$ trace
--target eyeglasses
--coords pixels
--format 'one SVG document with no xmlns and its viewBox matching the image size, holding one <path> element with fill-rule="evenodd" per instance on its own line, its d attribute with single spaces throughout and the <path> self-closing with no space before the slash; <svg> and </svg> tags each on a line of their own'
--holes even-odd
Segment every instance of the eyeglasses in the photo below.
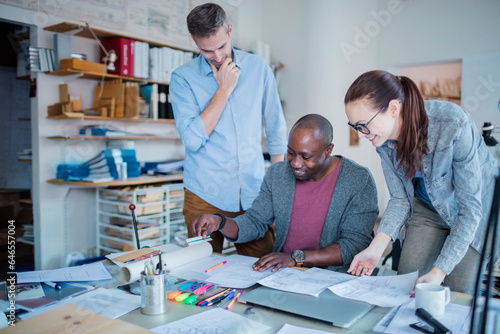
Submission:
<svg viewBox="0 0 500 334">
<path fill-rule="evenodd" d="M 354 129 L 356 131 L 358 131 L 366 135 L 370 134 L 370 130 L 368 129 L 368 125 L 381 111 L 385 110 L 388 106 L 387 104 L 386 106 L 379 110 L 367 123 L 363 124 L 356 124 L 354 125 L 349 122 L 348 121 L 348 125 Z"/>
</svg>

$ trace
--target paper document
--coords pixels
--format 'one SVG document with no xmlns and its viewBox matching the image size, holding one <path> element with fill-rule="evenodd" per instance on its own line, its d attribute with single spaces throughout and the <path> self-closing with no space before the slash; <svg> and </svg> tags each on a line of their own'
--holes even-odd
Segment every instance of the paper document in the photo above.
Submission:
<svg viewBox="0 0 500 334">
<path fill-rule="evenodd" d="M 122 290 L 116 289 L 109 289 L 99 288 L 73 298 L 72 298 L 71 303 L 79 306 L 99 314 L 108 318 L 115 319 L 140 307 L 141 303 L 141 296 L 130 294 Z"/>
<path fill-rule="evenodd" d="M 383 307 L 392 307 L 400 305 L 411 299 L 409 293 L 413 288 L 418 277 L 418 271 L 410 274 L 391 276 L 364 276 L 339 284 L 329 287 L 331 291 L 339 296 L 362 301 Z"/>
<path fill-rule="evenodd" d="M 44 282 L 48 281 L 55 282 L 90 281 L 94 281 L 112 279 L 112 275 L 107 271 L 102 262 L 97 262 L 91 264 L 79 266 L 63 268 L 51 270 L 20 272 L 17 275 L 17 283 Z"/>
<path fill-rule="evenodd" d="M 323 291 L 330 286 L 348 281 L 349 280 L 355 279 L 355 276 L 336 272 L 329 270 L 317 268 L 312 268 L 308 270 L 304 271 L 291 268 L 284 268 L 279 271 L 258 281 L 258 283 L 267 287 L 288 292 L 304 294 L 315 296 L 317 297 Z"/>
<path fill-rule="evenodd" d="M 454 334 L 468 334 L 470 326 L 470 306 L 460 305 L 452 303 L 446 305 L 444 317 L 438 320 Z M 415 315 L 415 300 L 413 297 L 410 301 L 402 305 L 387 328 L 385 333 L 410 333 L 421 334 L 421 332 L 408 326 L 413 323 L 423 321 Z"/>
<path fill-rule="evenodd" d="M 139 307 L 141 302 L 140 297 L 141 296 L 129 294 L 124 291 L 117 289 L 110 289 L 98 288 L 88 292 L 70 297 L 44 307 L 40 307 L 35 309 L 31 312 L 21 315 L 20 318 L 24 320 L 71 303 L 92 311 L 108 318 L 115 319 Z"/>
<path fill-rule="evenodd" d="M 218 308 L 216 308 L 169 323 L 151 329 L 152 332 L 160 334 L 183 333 L 212 333 L 223 334 L 246 333 L 270 333 L 270 327 L 263 324 L 229 311 Z"/>
<path fill-rule="evenodd" d="M 271 268 L 263 272 L 255 271 L 253 270 L 252 266 L 258 259 L 258 258 L 239 255 L 231 255 L 223 259 L 227 261 L 227 263 L 207 273 L 210 275 L 206 280 L 208 282 L 221 285 L 226 287 L 242 289 L 247 288 L 255 284 L 260 280 L 275 273 L 271 272 Z"/>
<path fill-rule="evenodd" d="M 264 272 L 253 271 L 252 266 L 259 258 L 237 255 L 223 256 L 213 255 L 210 256 L 173 269 L 170 273 L 175 276 L 186 279 L 204 280 L 204 281 L 220 285 L 225 287 L 242 289 L 247 288 L 257 283 L 260 279 L 273 274 L 270 268 Z M 206 270 L 211 268 L 226 260 L 226 263 L 216 268 L 205 273 Z"/>
</svg>

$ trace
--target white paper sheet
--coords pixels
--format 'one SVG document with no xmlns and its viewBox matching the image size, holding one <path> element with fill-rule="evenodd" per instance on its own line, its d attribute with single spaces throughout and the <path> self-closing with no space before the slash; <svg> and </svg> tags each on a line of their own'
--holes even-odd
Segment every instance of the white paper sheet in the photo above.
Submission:
<svg viewBox="0 0 500 334">
<path fill-rule="evenodd" d="M 460 305 L 452 303 L 446 305 L 444 317 L 438 320 L 445 326 L 455 334 L 465 334 L 469 333 L 470 315 L 470 306 Z M 421 321 L 415 314 L 415 300 L 413 297 L 410 301 L 402 305 L 387 328 L 385 333 L 408 333 L 421 334 L 421 332 L 410 327 L 409 326 L 410 324 Z"/>
<path fill-rule="evenodd" d="M 110 289 L 98 288 L 91 291 L 64 299 L 54 304 L 37 308 L 31 312 L 20 315 L 20 319 L 24 320 L 60 307 L 69 303 L 74 304 L 112 319 L 115 319 L 140 307 L 141 297 L 137 295 L 133 295 L 118 289 Z"/>
<path fill-rule="evenodd" d="M 302 327 L 291 325 L 287 323 L 275 334 L 316 334 L 331 333 L 329 332 L 323 331 L 321 330 L 313 329 Z"/>
<path fill-rule="evenodd" d="M 364 276 L 339 284 L 329 287 L 332 292 L 342 297 L 358 300 L 383 307 L 392 307 L 400 305 L 404 303 L 410 299 L 409 292 L 413 289 L 415 282 L 418 277 L 418 271 L 410 274 L 391 276 Z"/>
<path fill-rule="evenodd" d="M 258 259 L 258 258 L 239 255 L 231 255 L 223 259 L 228 261 L 226 264 L 213 270 L 208 273 L 210 276 L 205 280 L 208 282 L 220 285 L 226 287 L 242 289 L 247 288 L 255 284 L 260 280 L 274 273 L 269 269 L 263 272 L 255 271 L 253 270 L 252 266 Z"/>
<path fill-rule="evenodd" d="M 210 310 L 194 315 L 151 329 L 152 332 L 160 334 L 183 333 L 207 333 L 228 334 L 251 333 L 269 333 L 270 327 L 261 323 L 252 320 L 232 312 L 218 308 L 215 308 Z"/>
<path fill-rule="evenodd" d="M 182 266 L 176 268 L 170 271 L 170 274 L 176 277 L 181 278 L 192 280 L 204 281 L 210 277 L 213 274 L 223 269 L 222 267 L 226 266 L 226 264 L 206 273 L 204 271 L 228 259 L 227 257 L 213 254 L 209 256 Z"/>
<path fill-rule="evenodd" d="M 110 289 L 98 288 L 87 293 L 71 298 L 70 302 L 86 309 L 92 311 L 108 318 L 115 319 L 140 307 L 141 303 L 141 296 L 131 294 L 119 289 Z"/>
<path fill-rule="evenodd" d="M 26 272 L 19 272 L 17 275 L 17 283 L 42 282 L 48 281 L 57 282 L 65 282 L 88 281 L 97 281 L 101 280 L 112 279 L 112 275 L 107 271 L 102 262 L 98 262 L 90 264 L 79 266 L 63 268 L 51 270 L 32 271 Z"/>
<path fill-rule="evenodd" d="M 339 273 L 329 270 L 317 268 L 313 268 L 303 271 L 292 268 L 285 268 L 272 275 L 268 276 L 258 281 L 258 283 L 267 287 L 279 290 L 302 294 L 312 295 L 317 297 L 320 293 L 330 286 L 348 281 L 356 277 L 348 274 Z"/>
</svg>

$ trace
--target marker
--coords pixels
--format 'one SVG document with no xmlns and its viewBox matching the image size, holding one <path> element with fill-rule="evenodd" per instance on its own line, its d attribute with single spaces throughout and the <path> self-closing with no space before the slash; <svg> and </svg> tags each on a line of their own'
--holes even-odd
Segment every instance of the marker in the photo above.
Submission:
<svg viewBox="0 0 500 334">
<path fill-rule="evenodd" d="M 236 301 L 241 294 L 242 294 L 242 290 L 241 289 L 235 297 L 234 297 L 230 303 L 226 308 L 226 310 L 229 310 Z"/>
<path fill-rule="evenodd" d="M 62 288 L 58 283 L 52 282 L 42 282 L 45 284 L 55 289 L 56 290 L 60 290 Z"/>
<path fill-rule="evenodd" d="M 222 266 L 222 265 L 227 263 L 227 261 L 223 261 L 223 262 L 216 265 L 206 270 L 205 269 L 205 273 L 206 273 L 220 266 Z"/>
<path fill-rule="evenodd" d="M 196 294 L 204 294 L 207 290 L 212 288 L 213 287 L 215 286 L 212 284 L 209 285 L 203 286 L 198 288 L 193 291 L 195 295 Z"/>
</svg>

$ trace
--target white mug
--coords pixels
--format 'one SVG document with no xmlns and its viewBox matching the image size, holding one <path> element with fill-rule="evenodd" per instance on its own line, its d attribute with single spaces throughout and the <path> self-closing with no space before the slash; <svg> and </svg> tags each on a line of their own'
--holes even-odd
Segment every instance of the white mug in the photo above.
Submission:
<svg viewBox="0 0 500 334">
<path fill-rule="evenodd" d="M 445 312 L 445 307 L 450 301 L 450 291 L 449 287 L 447 287 L 432 283 L 420 283 L 416 285 L 415 293 L 416 303 L 416 308 L 423 308 L 428 312 L 435 318 L 439 318 L 443 316 Z"/>
</svg>

